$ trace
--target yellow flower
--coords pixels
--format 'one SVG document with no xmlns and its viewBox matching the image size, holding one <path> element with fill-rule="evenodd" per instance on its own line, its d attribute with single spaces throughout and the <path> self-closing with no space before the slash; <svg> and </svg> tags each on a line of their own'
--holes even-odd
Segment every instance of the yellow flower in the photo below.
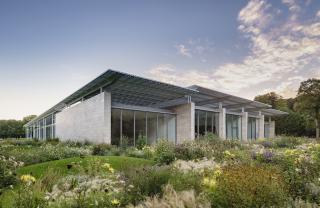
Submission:
<svg viewBox="0 0 320 208">
<path fill-rule="evenodd" d="M 33 176 L 29 175 L 22 175 L 20 178 L 21 181 L 25 183 L 34 183 L 36 180 Z"/>
<path fill-rule="evenodd" d="M 121 204 L 119 203 L 121 202 L 117 199 L 113 199 L 112 201 L 111 199 L 111 204 L 116 206 L 117 205 Z"/>
<path fill-rule="evenodd" d="M 112 173 L 114 173 L 114 170 L 111 166 L 108 170 Z"/>
<path fill-rule="evenodd" d="M 215 178 L 212 178 L 206 177 L 202 180 L 204 181 L 202 182 L 204 186 L 206 186 L 210 188 L 215 188 L 216 184 L 216 182 Z"/>
<path fill-rule="evenodd" d="M 221 169 L 218 169 L 214 171 L 214 177 L 217 177 L 221 175 L 222 173 Z"/>
<path fill-rule="evenodd" d="M 235 156 L 234 154 L 230 153 L 231 152 L 227 150 L 225 151 L 224 152 L 225 157 L 232 158 L 236 157 Z"/>
<path fill-rule="evenodd" d="M 104 167 L 108 169 L 112 166 L 108 163 L 104 163 L 103 166 Z"/>
</svg>

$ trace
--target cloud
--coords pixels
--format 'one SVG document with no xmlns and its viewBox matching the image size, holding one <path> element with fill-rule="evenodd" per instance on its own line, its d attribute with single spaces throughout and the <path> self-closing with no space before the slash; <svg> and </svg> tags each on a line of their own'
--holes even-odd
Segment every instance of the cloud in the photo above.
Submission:
<svg viewBox="0 0 320 208">
<path fill-rule="evenodd" d="M 181 44 L 179 45 L 177 45 L 176 48 L 177 49 L 179 54 L 187 57 L 192 57 L 192 55 L 189 49 L 187 49 L 185 45 Z"/>
<path fill-rule="evenodd" d="M 288 18 L 284 20 L 276 19 L 280 13 L 278 8 L 274 8 L 267 0 L 251 0 L 239 13 L 238 18 L 239 24 L 238 28 L 242 35 L 250 40 L 249 54 L 239 62 L 231 62 L 221 65 L 216 68 L 200 73 L 198 69 L 186 71 L 177 70 L 174 66 L 170 66 L 170 72 L 157 70 L 158 66 L 151 70 L 151 74 L 155 74 L 163 81 L 169 80 L 174 83 L 184 85 L 197 84 L 216 89 L 239 94 L 246 95 L 249 90 L 259 94 L 267 91 L 276 91 L 282 93 L 286 97 L 294 96 L 301 81 L 319 75 L 319 68 L 310 68 L 311 64 L 318 66 L 320 65 L 320 23 L 319 19 L 298 20 L 300 13 L 303 8 L 293 0 L 282 0 L 283 4 L 287 6 L 290 12 Z"/>
<path fill-rule="evenodd" d="M 177 50 L 178 54 L 183 55 L 181 56 L 189 57 L 189 58 L 193 57 L 197 60 L 201 60 L 201 61 L 206 59 L 205 56 L 214 51 L 214 44 L 207 39 L 189 39 L 189 40 L 180 44 L 174 46 Z"/>
</svg>

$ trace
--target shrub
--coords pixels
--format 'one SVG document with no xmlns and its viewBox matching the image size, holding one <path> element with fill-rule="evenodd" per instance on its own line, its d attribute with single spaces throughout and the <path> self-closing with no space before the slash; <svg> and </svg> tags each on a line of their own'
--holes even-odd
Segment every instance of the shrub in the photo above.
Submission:
<svg viewBox="0 0 320 208">
<path fill-rule="evenodd" d="M 100 156 L 108 155 L 108 154 L 112 148 L 112 146 L 108 144 L 98 144 L 93 146 L 92 155 L 102 155 Z"/>
<path fill-rule="evenodd" d="M 136 203 L 141 201 L 147 196 L 153 196 L 158 194 L 162 195 L 162 186 L 168 183 L 169 179 L 172 174 L 172 169 L 167 166 L 155 166 L 151 167 L 146 167 L 137 169 L 133 169 L 129 170 L 124 173 L 127 180 L 128 185 L 133 187 L 129 193 L 128 191 L 128 200 L 132 203 L 136 204 Z"/>
<path fill-rule="evenodd" d="M 280 167 L 283 173 L 285 180 L 289 186 L 289 192 L 292 198 L 300 198 L 303 200 L 307 200 L 311 202 L 316 202 L 320 203 L 320 186 L 320 180 L 319 182 L 320 174 L 320 162 L 317 158 L 317 148 L 312 147 L 312 144 L 309 150 L 288 149 L 284 151 L 283 155 L 278 158 L 275 164 Z"/>
<path fill-rule="evenodd" d="M 120 139 L 121 143 L 120 141 L 120 146 L 122 149 L 126 149 L 129 145 L 129 138 L 128 137 L 124 135 L 124 137 L 123 135 L 121 141 Z"/>
<path fill-rule="evenodd" d="M 202 186 L 200 182 L 202 178 L 201 174 L 192 171 L 184 173 L 176 171 L 172 172 L 172 175 L 169 180 L 169 184 L 171 184 L 175 190 L 179 191 L 190 190 L 194 190 L 198 195 L 201 191 L 202 193 Z"/>
<path fill-rule="evenodd" d="M 174 151 L 175 151 L 175 155 L 177 159 L 188 160 L 199 159 L 205 157 L 206 155 L 205 149 L 197 142 L 184 142 L 184 143 L 176 145 Z"/>
<path fill-rule="evenodd" d="M 11 165 L 11 164 L 6 161 L 0 159 L 0 196 L 3 189 L 11 185 L 15 185 L 16 183 L 16 174 L 14 169 Z"/>
<path fill-rule="evenodd" d="M 169 164 L 175 160 L 174 148 L 174 144 L 168 141 L 168 140 L 163 139 L 159 141 L 158 141 L 155 147 L 155 159 L 158 164 Z"/>
<path fill-rule="evenodd" d="M 143 150 L 141 149 L 146 145 L 146 141 L 148 139 L 144 136 L 140 134 L 139 134 L 138 138 L 136 142 L 136 146 L 139 150 Z"/>
<path fill-rule="evenodd" d="M 126 155 L 130 157 L 145 158 L 145 155 L 143 151 L 138 149 L 134 147 L 131 147 L 126 150 Z"/>
<path fill-rule="evenodd" d="M 293 148 L 297 146 L 298 145 L 302 144 L 302 139 L 297 137 L 291 137 L 281 136 L 283 137 L 276 138 L 274 141 L 275 146 L 281 148 Z"/>
<path fill-rule="evenodd" d="M 216 179 L 213 189 L 210 189 L 209 194 L 213 207 L 270 207 L 272 206 L 277 207 L 282 207 L 286 201 L 287 197 L 287 192 L 285 183 L 280 173 L 277 169 L 268 167 L 244 165 L 240 165 L 236 166 L 229 166 L 222 169 L 222 173 Z"/>
</svg>

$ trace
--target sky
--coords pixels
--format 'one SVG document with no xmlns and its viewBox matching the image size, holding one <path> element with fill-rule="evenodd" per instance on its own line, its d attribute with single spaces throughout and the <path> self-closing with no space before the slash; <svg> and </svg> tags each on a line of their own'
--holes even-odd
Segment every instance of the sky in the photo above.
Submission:
<svg viewBox="0 0 320 208">
<path fill-rule="evenodd" d="M 300 82 L 309 78 L 320 78 L 320 0 L 314 0 L 161 0 L 41 0 L 0 0 L 0 119 L 20 119 L 31 114 L 39 115 L 108 69 L 112 69 L 182 86 L 189 86 L 195 84 L 251 99 L 256 95 L 274 91 L 287 98 L 295 96 Z"/>
</svg>

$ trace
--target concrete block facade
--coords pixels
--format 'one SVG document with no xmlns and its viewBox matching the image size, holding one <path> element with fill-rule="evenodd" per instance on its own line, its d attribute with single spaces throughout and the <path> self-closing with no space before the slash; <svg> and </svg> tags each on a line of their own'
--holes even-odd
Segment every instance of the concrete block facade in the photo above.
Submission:
<svg viewBox="0 0 320 208">
<path fill-rule="evenodd" d="M 194 124 L 195 118 L 195 104 L 191 102 L 191 103 L 186 104 L 177 106 L 172 110 L 176 113 L 176 124 L 177 122 L 176 131 L 177 131 L 176 136 L 177 143 L 182 143 L 183 141 L 190 140 L 194 140 L 195 138 L 195 122 Z"/>
<path fill-rule="evenodd" d="M 241 128 L 242 136 L 241 134 L 242 141 L 248 141 L 248 112 L 243 112 L 241 118 Z"/>
<path fill-rule="evenodd" d="M 56 114 L 56 136 L 63 141 L 68 140 L 80 141 L 82 142 L 87 140 L 94 143 L 111 143 L 111 97 L 110 93 L 104 92 L 97 95 L 74 106 L 67 108 L 60 112 Z"/>
</svg>

